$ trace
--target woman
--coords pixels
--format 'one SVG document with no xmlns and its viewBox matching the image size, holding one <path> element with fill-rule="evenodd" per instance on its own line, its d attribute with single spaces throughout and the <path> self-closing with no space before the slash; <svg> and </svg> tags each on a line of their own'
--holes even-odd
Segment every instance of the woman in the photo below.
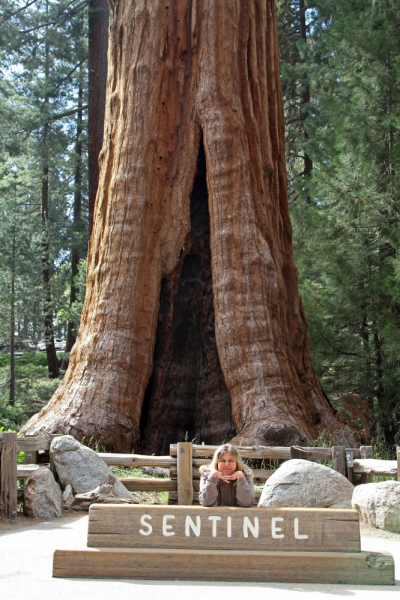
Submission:
<svg viewBox="0 0 400 600">
<path fill-rule="evenodd" d="M 254 504 L 255 497 L 252 471 L 245 465 L 236 447 L 230 444 L 225 444 L 216 449 L 210 465 L 201 465 L 200 470 L 201 476 L 199 498 L 200 504 L 207 507 L 214 506 L 232 506 L 249 507 Z"/>
</svg>

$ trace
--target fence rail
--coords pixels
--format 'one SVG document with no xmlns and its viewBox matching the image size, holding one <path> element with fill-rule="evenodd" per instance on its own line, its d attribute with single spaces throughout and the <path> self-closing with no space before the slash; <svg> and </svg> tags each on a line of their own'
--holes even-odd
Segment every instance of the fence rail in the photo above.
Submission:
<svg viewBox="0 0 400 600">
<path fill-rule="evenodd" d="M 150 456 L 134 454 L 97 453 L 108 466 L 129 467 L 159 467 L 169 470 L 170 478 L 137 478 L 133 477 L 121 478 L 121 481 L 130 492 L 169 492 L 169 504 L 197 504 L 200 484 L 200 476 L 199 467 L 208 462 L 218 446 L 181 443 L 170 445 L 170 456 Z M 238 449 L 243 458 L 271 461 L 284 461 L 294 458 L 304 458 L 308 460 L 330 461 L 333 468 L 353 481 L 355 476 L 359 480 L 354 483 L 366 483 L 372 480 L 372 475 L 385 476 L 395 476 L 400 482 L 400 447 L 396 448 L 396 461 L 386 461 L 373 459 L 373 450 L 371 446 L 362 446 L 358 448 L 346 448 L 342 446 L 335 446 L 331 448 L 303 447 L 265 447 L 261 446 L 245 447 L 238 446 Z M 54 436 L 17 437 L 14 432 L 0 433 L 0 514 L 11 518 L 17 511 L 17 500 L 23 499 L 23 490 L 17 490 L 17 481 L 27 479 L 32 472 L 43 464 L 50 464 L 50 468 L 55 471 L 49 455 L 50 444 Z M 255 484 L 262 485 L 275 472 L 275 468 L 265 469 L 253 469 Z M 24 465 L 17 465 L 17 452 L 24 452 Z"/>
<path fill-rule="evenodd" d="M 237 446 L 241 456 L 250 459 L 270 459 L 289 460 L 291 457 L 291 447 L 277 447 L 255 446 L 251 447 Z M 331 460 L 332 456 L 332 448 L 312 447 L 302 447 L 301 450 L 309 454 L 309 458 L 313 460 Z M 192 447 L 193 458 L 211 458 L 216 450 L 217 446 L 209 445 L 197 445 L 193 444 Z M 345 452 L 352 451 L 354 458 L 361 458 L 361 453 L 360 448 L 345 448 Z M 170 451 L 171 457 L 177 456 L 177 444 L 170 444 Z"/>
</svg>

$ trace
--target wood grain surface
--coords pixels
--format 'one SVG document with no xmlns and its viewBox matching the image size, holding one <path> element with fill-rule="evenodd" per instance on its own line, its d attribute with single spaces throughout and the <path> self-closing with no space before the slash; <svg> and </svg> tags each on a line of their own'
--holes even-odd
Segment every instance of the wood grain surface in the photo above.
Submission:
<svg viewBox="0 0 400 600">
<path fill-rule="evenodd" d="M 161 492 L 166 492 L 177 491 L 177 481 L 166 478 L 130 478 L 121 478 L 120 481 L 129 491 L 134 492 L 148 491 Z"/>
<path fill-rule="evenodd" d="M 397 461 L 395 460 L 362 459 L 355 459 L 353 468 L 354 473 L 369 474 L 383 476 L 397 476 Z"/>
<path fill-rule="evenodd" d="M 91 505 L 89 514 L 88 547 L 97 547 L 187 549 L 244 550 L 264 550 L 360 552 L 359 522 L 357 511 L 332 509 L 308 509 L 288 508 L 280 509 L 217 507 L 213 508 L 181 506 L 105 505 Z"/>
<path fill-rule="evenodd" d="M 31 437 L 20 437 L 16 439 L 17 452 L 21 451 L 26 452 L 44 451 L 49 450 L 50 446 L 51 440 L 49 436 L 33 436 Z"/>
<path fill-rule="evenodd" d="M 139 467 L 147 466 L 169 468 L 171 464 L 177 464 L 177 459 L 170 456 L 153 456 L 129 454 L 107 453 L 98 453 L 98 456 L 108 465 L 118 466 Z"/>
<path fill-rule="evenodd" d="M 237 446 L 237 448 L 243 458 L 276 459 L 281 459 L 286 460 L 290 459 L 290 447 L 250 446 Z M 332 448 L 310 447 L 302 447 L 303 451 L 310 452 L 312 456 L 312 460 L 331 460 L 332 452 Z M 211 458 L 218 446 L 210 445 L 203 445 L 193 444 L 193 457 L 198 458 L 202 457 Z M 352 449 L 354 458 L 361 458 L 360 448 L 346 448 L 347 451 Z M 170 455 L 175 458 L 177 454 L 177 444 L 170 444 Z"/>
<path fill-rule="evenodd" d="M 394 585 L 394 558 L 388 553 L 364 552 L 360 553 L 306 552 L 271 552 L 192 550 L 130 549 L 105 549 L 63 550 L 55 550 L 53 565 L 53 577 L 133 578 L 140 579 L 169 579 L 223 581 L 241 581 L 311 583 L 329 583 Z"/>
<path fill-rule="evenodd" d="M 0 454 L 0 514 L 10 518 L 16 513 L 17 507 L 17 457 L 15 440 L 17 435 L 13 432 L 4 432 L 2 436 L 2 446 Z"/>
<path fill-rule="evenodd" d="M 192 505 L 194 497 L 193 496 L 193 488 L 192 457 L 192 444 L 187 442 L 178 443 L 177 463 L 177 483 L 178 505 Z"/>
<path fill-rule="evenodd" d="M 338 472 L 346 477 L 346 448 L 343 446 L 332 446 L 332 469 Z"/>
<path fill-rule="evenodd" d="M 371 446 L 362 446 L 361 445 L 360 450 L 361 459 L 365 460 L 366 459 L 373 459 L 373 447 Z M 361 484 L 370 483 L 372 482 L 373 478 L 372 474 L 364 473 L 361 474 L 360 482 Z"/>
<path fill-rule="evenodd" d="M 17 467 L 17 479 L 27 479 L 35 470 L 39 469 L 41 465 L 39 464 L 18 464 Z"/>
</svg>

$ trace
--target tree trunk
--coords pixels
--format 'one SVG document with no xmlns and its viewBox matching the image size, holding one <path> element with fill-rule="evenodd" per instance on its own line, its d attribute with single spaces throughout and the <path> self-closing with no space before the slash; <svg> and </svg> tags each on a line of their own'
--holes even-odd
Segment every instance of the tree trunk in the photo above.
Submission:
<svg viewBox="0 0 400 600">
<path fill-rule="evenodd" d="M 14 222 L 12 228 L 12 259 L 11 284 L 10 313 L 10 378 L 9 401 L 10 406 L 15 406 L 15 288 L 16 250 L 16 242 L 15 221 Z M 15 220 L 15 213 L 13 216 Z"/>
<path fill-rule="evenodd" d="M 89 236 L 91 235 L 93 224 L 93 215 L 99 177 L 99 166 L 98 162 L 103 140 L 107 70 L 107 53 L 109 10 L 108 0 L 90 0 L 89 7 L 89 54 L 88 61 L 89 83 L 88 137 L 89 185 Z"/>
<path fill-rule="evenodd" d="M 44 330 L 46 345 L 46 353 L 48 369 L 50 378 L 55 378 L 59 377 L 59 363 L 55 349 L 53 323 L 53 314 L 51 288 L 51 269 L 49 235 L 49 193 L 48 138 L 49 124 L 47 120 L 43 127 L 43 145 L 42 149 L 43 155 L 42 180 L 41 193 L 41 215 L 43 224 L 42 251 L 42 255 L 41 259 L 42 267 L 41 271 L 43 284 L 44 304 L 43 310 L 44 314 Z M 48 35 L 48 25 L 46 25 L 45 44 L 45 86 L 44 113 L 48 112 L 49 96 L 48 94 L 49 84 L 50 61 Z M 49 7 L 48 0 L 46 0 L 46 10 L 47 22 L 49 19 Z"/>
<path fill-rule="evenodd" d="M 321 428 L 342 429 L 343 441 L 354 444 L 352 433 L 340 422 L 325 396 L 310 362 L 308 329 L 298 289 L 298 275 L 293 261 L 291 224 L 288 210 L 284 144 L 284 122 L 279 79 L 279 57 L 273 0 L 202 0 L 172 0 L 167 3 L 121 0 L 111 4 L 105 137 L 101 155 L 100 178 L 88 258 L 87 290 L 80 328 L 64 381 L 47 406 L 26 425 L 24 432 L 65 431 L 77 437 L 94 437 L 110 450 L 127 451 L 141 447 L 161 451 L 187 428 L 188 436 L 198 432 L 206 443 L 232 435 L 231 417 L 236 431 L 235 442 L 246 444 L 298 444 L 316 436 Z M 202 162 L 201 139 L 204 146 L 206 176 Z M 212 285 L 206 261 L 211 263 Z M 173 430 L 181 418 L 183 426 Z M 212 428 L 219 421 L 215 437 Z"/>
<path fill-rule="evenodd" d="M 71 251 L 71 277 L 70 308 L 76 300 L 78 290 L 76 289 L 75 278 L 78 274 L 78 266 L 81 258 L 80 251 L 82 195 L 82 143 L 83 121 L 83 109 L 82 111 L 83 98 L 82 71 L 79 78 L 78 100 L 77 127 L 76 131 L 75 154 L 74 192 L 73 225 Z M 65 351 L 70 352 L 76 340 L 76 336 L 74 332 L 77 325 L 73 321 L 68 321 L 67 331 L 67 335 Z"/>
<path fill-rule="evenodd" d="M 42 265 L 42 275 L 44 299 L 43 307 L 44 317 L 44 332 L 46 344 L 46 353 L 48 369 L 50 378 L 55 378 L 59 377 L 59 363 L 56 352 L 54 341 L 53 318 L 51 287 L 51 273 L 50 260 L 48 211 L 49 191 L 49 184 L 48 182 L 49 172 L 46 155 L 47 151 L 45 147 L 45 163 L 43 167 L 42 178 L 42 198 L 41 206 L 43 226 L 42 253 L 41 261 Z M 44 143 L 46 145 L 46 140 L 47 124 L 45 124 Z"/>
<path fill-rule="evenodd" d="M 305 125 L 305 121 L 307 117 L 307 114 L 303 108 L 308 106 L 310 102 L 310 86 L 307 71 L 303 75 L 303 79 L 301 89 L 301 117 L 303 125 L 303 131 L 304 139 L 308 141 L 309 137 Z M 299 21 L 300 37 L 304 43 L 307 43 L 306 8 L 304 0 L 299 0 Z M 308 190 L 309 186 L 309 181 L 313 168 L 313 164 L 311 158 L 305 149 L 304 152 L 304 167 L 303 176 L 305 189 Z M 311 201 L 310 195 L 307 192 L 306 201 L 309 205 Z"/>
</svg>

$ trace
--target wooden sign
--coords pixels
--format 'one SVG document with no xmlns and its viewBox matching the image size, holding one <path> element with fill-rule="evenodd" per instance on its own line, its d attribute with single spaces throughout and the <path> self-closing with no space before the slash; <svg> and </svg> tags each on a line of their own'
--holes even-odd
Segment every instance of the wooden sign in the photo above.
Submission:
<svg viewBox="0 0 400 600">
<path fill-rule="evenodd" d="M 53 570 L 53 577 L 117 578 L 198 580 L 203 581 L 223 581 L 337 583 L 365 585 L 394 585 L 394 559 L 389 553 L 362 552 L 358 553 L 322 552 L 291 552 L 283 551 L 275 552 L 249 551 L 183 550 L 115 548 L 92 549 L 78 550 L 56 550 L 54 555 Z"/>
<path fill-rule="evenodd" d="M 211 508 L 187 506 L 111 505 L 98 505 L 90 506 L 88 538 L 88 547 L 184 549 L 280 551 L 305 551 L 360 552 L 360 542 L 358 514 L 356 510 L 283 508 L 279 509 L 215 507 Z"/>
</svg>

